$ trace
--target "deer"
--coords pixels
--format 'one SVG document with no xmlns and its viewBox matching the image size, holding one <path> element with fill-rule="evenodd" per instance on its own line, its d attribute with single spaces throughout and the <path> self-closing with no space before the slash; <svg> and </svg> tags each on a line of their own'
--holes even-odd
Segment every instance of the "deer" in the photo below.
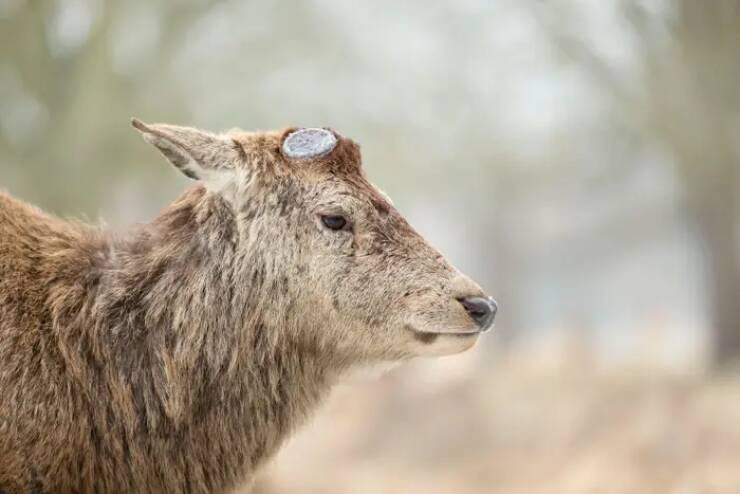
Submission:
<svg viewBox="0 0 740 494">
<path fill-rule="evenodd" d="M 498 306 L 476 283 L 456 269 L 411 227 L 389 200 L 365 175 L 358 144 L 329 128 L 290 128 L 282 131 L 248 132 L 236 129 L 221 134 L 170 124 L 147 124 L 133 118 L 132 125 L 179 171 L 195 183 L 150 222 L 114 232 L 71 219 L 59 219 L 0 191 L 0 493 L 223 493 L 250 484 L 258 471 L 321 402 L 339 379 L 353 369 L 458 353 L 469 350 L 492 325 Z"/>
</svg>

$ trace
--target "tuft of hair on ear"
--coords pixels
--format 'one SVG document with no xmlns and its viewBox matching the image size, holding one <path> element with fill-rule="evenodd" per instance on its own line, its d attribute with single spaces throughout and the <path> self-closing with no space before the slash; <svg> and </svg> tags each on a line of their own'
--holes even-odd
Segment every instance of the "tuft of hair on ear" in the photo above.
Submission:
<svg viewBox="0 0 740 494">
<path fill-rule="evenodd" d="M 217 189 L 222 187 L 228 174 L 234 170 L 241 158 L 241 153 L 236 142 L 232 139 L 190 127 L 167 124 L 147 124 L 136 118 L 131 118 L 131 125 L 140 132 L 144 139 L 151 144 L 172 164 L 186 176 L 194 180 L 199 180 Z"/>
</svg>

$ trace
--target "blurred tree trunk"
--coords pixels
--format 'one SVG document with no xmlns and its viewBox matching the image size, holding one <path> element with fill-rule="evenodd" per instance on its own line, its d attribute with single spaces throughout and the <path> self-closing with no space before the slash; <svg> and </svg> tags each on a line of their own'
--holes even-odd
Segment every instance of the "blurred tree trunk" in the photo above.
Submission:
<svg viewBox="0 0 740 494">
<path fill-rule="evenodd" d="M 740 360 L 740 271 L 736 230 L 740 216 L 740 189 L 738 167 L 740 163 L 740 149 L 737 145 L 740 117 L 740 70 L 738 52 L 740 45 L 740 2 L 733 0 L 719 0 L 705 3 L 681 0 L 673 4 L 672 20 L 668 22 L 672 39 L 671 48 L 667 52 L 659 48 L 658 38 L 649 28 L 647 13 L 632 10 L 630 17 L 641 42 L 649 47 L 644 58 L 649 90 L 646 96 L 655 102 L 653 116 L 649 118 L 659 137 L 674 153 L 688 211 L 688 216 L 703 254 L 708 313 L 710 356 L 713 368 L 723 368 Z"/>
<path fill-rule="evenodd" d="M 675 0 L 662 15 L 646 12 L 640 3 L 632 1 L 622 3 L 623 12 L 635 41 L 636 71 L 628 81 L 609 60 L 576 35 L 564 32 L 546 19 L 545 26 L 557 46 L 572 60 L 579 64 L 608 99 L 619 122 L 645 141 L 647 146 L 663 146 L 668 149 L 676 165 L 676 174 L 683 192 L 687 217 L 702 252 L 708 315 L 711 365 L 718 369 L 740 360 L 740 271 L 736 230 L 740 219 L 740 187 L 738 183 L 740 162 L 740 92 L 740 3 L 735 0 L 718 0 L 710 2 Z"/>
<path fill-rule="evenodd" d="M 686 183 L 690 214 L 704 254 L 708 302 L 709 320 L 712 330 L 710 341 L 712 362 L 714 366 L 720 368 L 735 362 L 740 356 L 740 270 L 738 266 L 735 229 L 738 223 L 738 188 L 734 171 L 738 165 L 734 163 L 714 167 L 716 172 L 708 184 L 695 186 L 693 174 L 707 168 L 698 163 L 691 168 L 695 173 L 688 174 Z"/>
<path fill-rule="evenodd" d="M 152 98 L 152 85 L 156 84 L 164 71 L 157 64 L 170 59 L 194 22 L 203 17 L 214 2 L 210 0 L 198 2 L 168 2 L 157 0 L 151 2 L 163 20 L 157 45 L 149 47 L 151 61 L 145 70 L 157 75 L 138 79 L 135 74 L 123 74 L 114 70 L 112 56 L 112 33 L 116 22 L 124 18 L 120 12 L 134 7 L 135 1 L 125 3 L 101 2 L 95 12 L 90 30 L 83 43 L 68 53 L 57 53 L 48 33 L 56 11 L 63 3 L 40 0 L 24 4 L 9 19 L 0 19 L 0 57 L 6 70 L 18 77 L 25 90 L 40 102 L 48 118 L 41 133 L 21 145 L 4 141 L 0 132 L 0 148 L 9 155 L 7 159 L 35 169 L 47 179 L 33 186 L 38 196 L 28 199 L 56 212 L 65 212 L 67 204 L 77 204 L 91 210 L 115 187 L 89 189 L 79 177 L 84 176 L 92 182 L 114 184 L 117 178 L 128 172 L 123 165 L 131 163 L 140 150 L 122 145 L 130 117 L 139 111 L 147 110 L 152 119 L 157 112 L 173 114 L 175 110 L 177 88 L 160 89 L 159 99 Z M 100 164 L 92 168 L 80 169 L 90 163 Z M 79 173 L 69 173 L 76 168 Z"/>
</svg>

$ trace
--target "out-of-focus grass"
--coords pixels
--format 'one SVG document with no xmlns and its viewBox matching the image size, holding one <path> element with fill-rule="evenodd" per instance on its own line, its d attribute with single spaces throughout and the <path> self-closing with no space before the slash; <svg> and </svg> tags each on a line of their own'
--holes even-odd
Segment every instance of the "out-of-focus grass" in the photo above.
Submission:
<svg viewBox="0 0 740 494">
<path fill-rule="evenodd" d="M 483 363 L 481 353 L 462 356 L 447 361 L 421 363 L 395 371 L 378 382 L 338 389 L 312 422 L 287 445 L 264 472 L 253 491 L 262 494 L 295 493 L 440 493 L 740 493 L 740 376 L 707 377 L 699 372 L 659 370 L 649 365 L 630 365 L 608 369 L 598 368 L 574 351 L 547 365 L 531 354 L 512 355 L 493 365 Z"/>
</svg>

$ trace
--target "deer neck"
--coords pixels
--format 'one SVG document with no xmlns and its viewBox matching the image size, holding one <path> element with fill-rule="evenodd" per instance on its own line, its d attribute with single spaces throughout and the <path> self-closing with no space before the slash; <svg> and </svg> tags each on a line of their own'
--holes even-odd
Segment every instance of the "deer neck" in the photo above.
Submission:
<svg viewBox="0 0 740 494">
<path fill-rule="evenodd" d="M 97 315 L 90 347 L 103 348 L 99 367 L 109 378 L 110 412 L 122 419 L 120 434 L 134 456 L 139 455 L 152 464 L 152 472 L 174 472 L 168 483 L 182 481 L 209 490 L 221 490 L 247 478 L 307 416 L 330 387 L 332 373 L 325 353 L 313 345 L 290 340 L 295 328 L 284 327 L 267 300 L 249 287 L 238 286 L 241 279 L 249 279 L 249 270 L 260 271 L 259 259 L 241 275 L 223 267 L 239 261 L 237 230 L 231 209 L 201 189 L 194 189 L 168 208 L 150 225 L 112 249 L 111 266 L 101 278 L 101 291 L 96 295 Z"/>
</svg>

